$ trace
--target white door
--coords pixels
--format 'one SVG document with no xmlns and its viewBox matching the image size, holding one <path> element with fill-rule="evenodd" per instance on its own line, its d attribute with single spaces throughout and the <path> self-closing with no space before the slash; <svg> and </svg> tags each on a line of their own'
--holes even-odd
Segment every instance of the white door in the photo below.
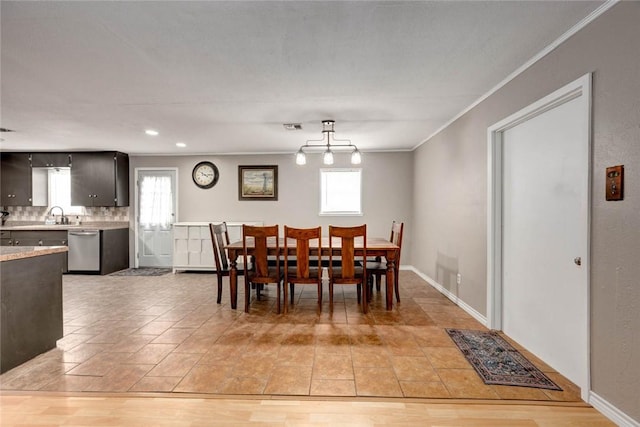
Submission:
<svg viewBox="0 0 640 427">
<path fill-rule="evenodd" d="M 583 88 L 553 101 L 554 105 L 542 103 L 538 111 L 515 119 L 500 135 L 502 160 L 502 249 L 502 291 L 501 322 L 504 333 L 519 343 L 582 388 L 582 396 L 587 396 L 589 385 L 588 309 L 589 191 L 589 92 Z M 590 78 L 583 82 L 588 87 Z"/>
<path fill-rule="evenodd" d="M 137 201 L 137 267 L 164 267 L 169 268 L 173 266 L 172 233 L 172 225 L 176 219 L 175 214 L 177 210 L 176 203 L 176 171 L 171 169 L 164 170 L 160 169 L 136 169 Z"/>
</svg>

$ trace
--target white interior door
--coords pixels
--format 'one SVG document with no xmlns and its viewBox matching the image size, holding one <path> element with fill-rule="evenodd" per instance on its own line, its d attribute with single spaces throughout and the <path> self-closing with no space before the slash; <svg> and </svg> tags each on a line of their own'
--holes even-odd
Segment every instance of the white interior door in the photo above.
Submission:
<svg viewBox="0 0 640 427">
<path fill-rule="evenodd" d="M 577 89 L 564 93 L 555 93 L 556 98 L 542 100 L 519 116 L 512 117 L 510 122 L 499 131 L 497 152 L 501 155 L 500 185 L 501 211 L 497 216 L 501 218 L 501 250 L 496 252 L 501 264 L 495 282 L 501 283 L 501 297 L 493 300 L 498 302 L 500 319 L 495 323 L 509 336 L 582 388 L 582 396 L 587 397 L 589 386 L 589 354 L 588 331 L 589 287 L 588 267 L 589 245 L 589 139 L 590 125 L 589 78 L 585 78 Z M 499 231 L 494 230 L 493 236 L 499 236 Z"/>
<path fill-rule="evenodd" d="M 175 213 L 177 209 L 176 202 L 176 171 L 171 169 L 164 170 L 158 169 L 151 170 L 143 169 L 136 169 L 137 197 L 136 219 L 137 223 L 137 267 L 161 267 L 170 268 L 173 264 L 173 252 L 172 225 L 176 219 Z"/>
</svg>

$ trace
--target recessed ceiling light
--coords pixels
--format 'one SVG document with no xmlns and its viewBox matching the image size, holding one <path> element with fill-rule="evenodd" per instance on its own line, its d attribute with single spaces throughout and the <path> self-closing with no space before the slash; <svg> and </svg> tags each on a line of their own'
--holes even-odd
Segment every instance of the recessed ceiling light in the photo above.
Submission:
<svg viewBox="0 0 640 427">
<path fill-rule="evenodd" d="M 158 131 L 150 129 L 148 129 L 144 132 L 148 135 L 152 136 L 156 136 L 160 133 Z"/>
<path fill-rule="evenodd" d="M 182 148 L 186 147 L 186 143 L 181 142 L 177 142 L 175 145 L 178 147 Z"/>
</svg>

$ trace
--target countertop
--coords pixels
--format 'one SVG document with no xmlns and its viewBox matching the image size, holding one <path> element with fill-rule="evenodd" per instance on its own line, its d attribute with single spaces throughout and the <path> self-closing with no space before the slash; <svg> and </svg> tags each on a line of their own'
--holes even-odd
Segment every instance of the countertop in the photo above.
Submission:
<svg viewBox="0 0 640 427">
<path fill-rule="evenodd" d="M 15 260 L 52 254 L 64 252 L 68 252 L 68 247 L 64 246 L 0 246 L 0 262 Z"/>
<path fill-rule="evenodd" d="M 14 222 L 8 221 L 5 225 L 0 227 L 0 230 L 13 231 L 11 230 L 24 231 L 32 230 L 36 231 L 63 230 L 105 230 L 129 228 L 129 222 L 85 222 L 79 225 L 72 224 L 64 225 L 55 224 L 51 225 L 45 224 L 41 222 L 36 223 L 32 222 Z"/>
</svg>

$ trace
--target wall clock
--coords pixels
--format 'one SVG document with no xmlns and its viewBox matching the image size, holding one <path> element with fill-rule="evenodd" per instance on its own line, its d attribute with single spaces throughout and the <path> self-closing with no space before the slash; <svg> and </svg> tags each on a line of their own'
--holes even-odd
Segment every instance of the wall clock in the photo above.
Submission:
<svg viewBox="0 0 640 427">
<path fill-rule="evenodd" d="M 192 178 L 195 184 L 199 187 L 205 189 L 212 188 L 218 182 L 219 176 L 219 172 L 217 167 L 212 162 L 206 161 L 202 161 L 195 165 L 192 172 Z"/>
</svg>

